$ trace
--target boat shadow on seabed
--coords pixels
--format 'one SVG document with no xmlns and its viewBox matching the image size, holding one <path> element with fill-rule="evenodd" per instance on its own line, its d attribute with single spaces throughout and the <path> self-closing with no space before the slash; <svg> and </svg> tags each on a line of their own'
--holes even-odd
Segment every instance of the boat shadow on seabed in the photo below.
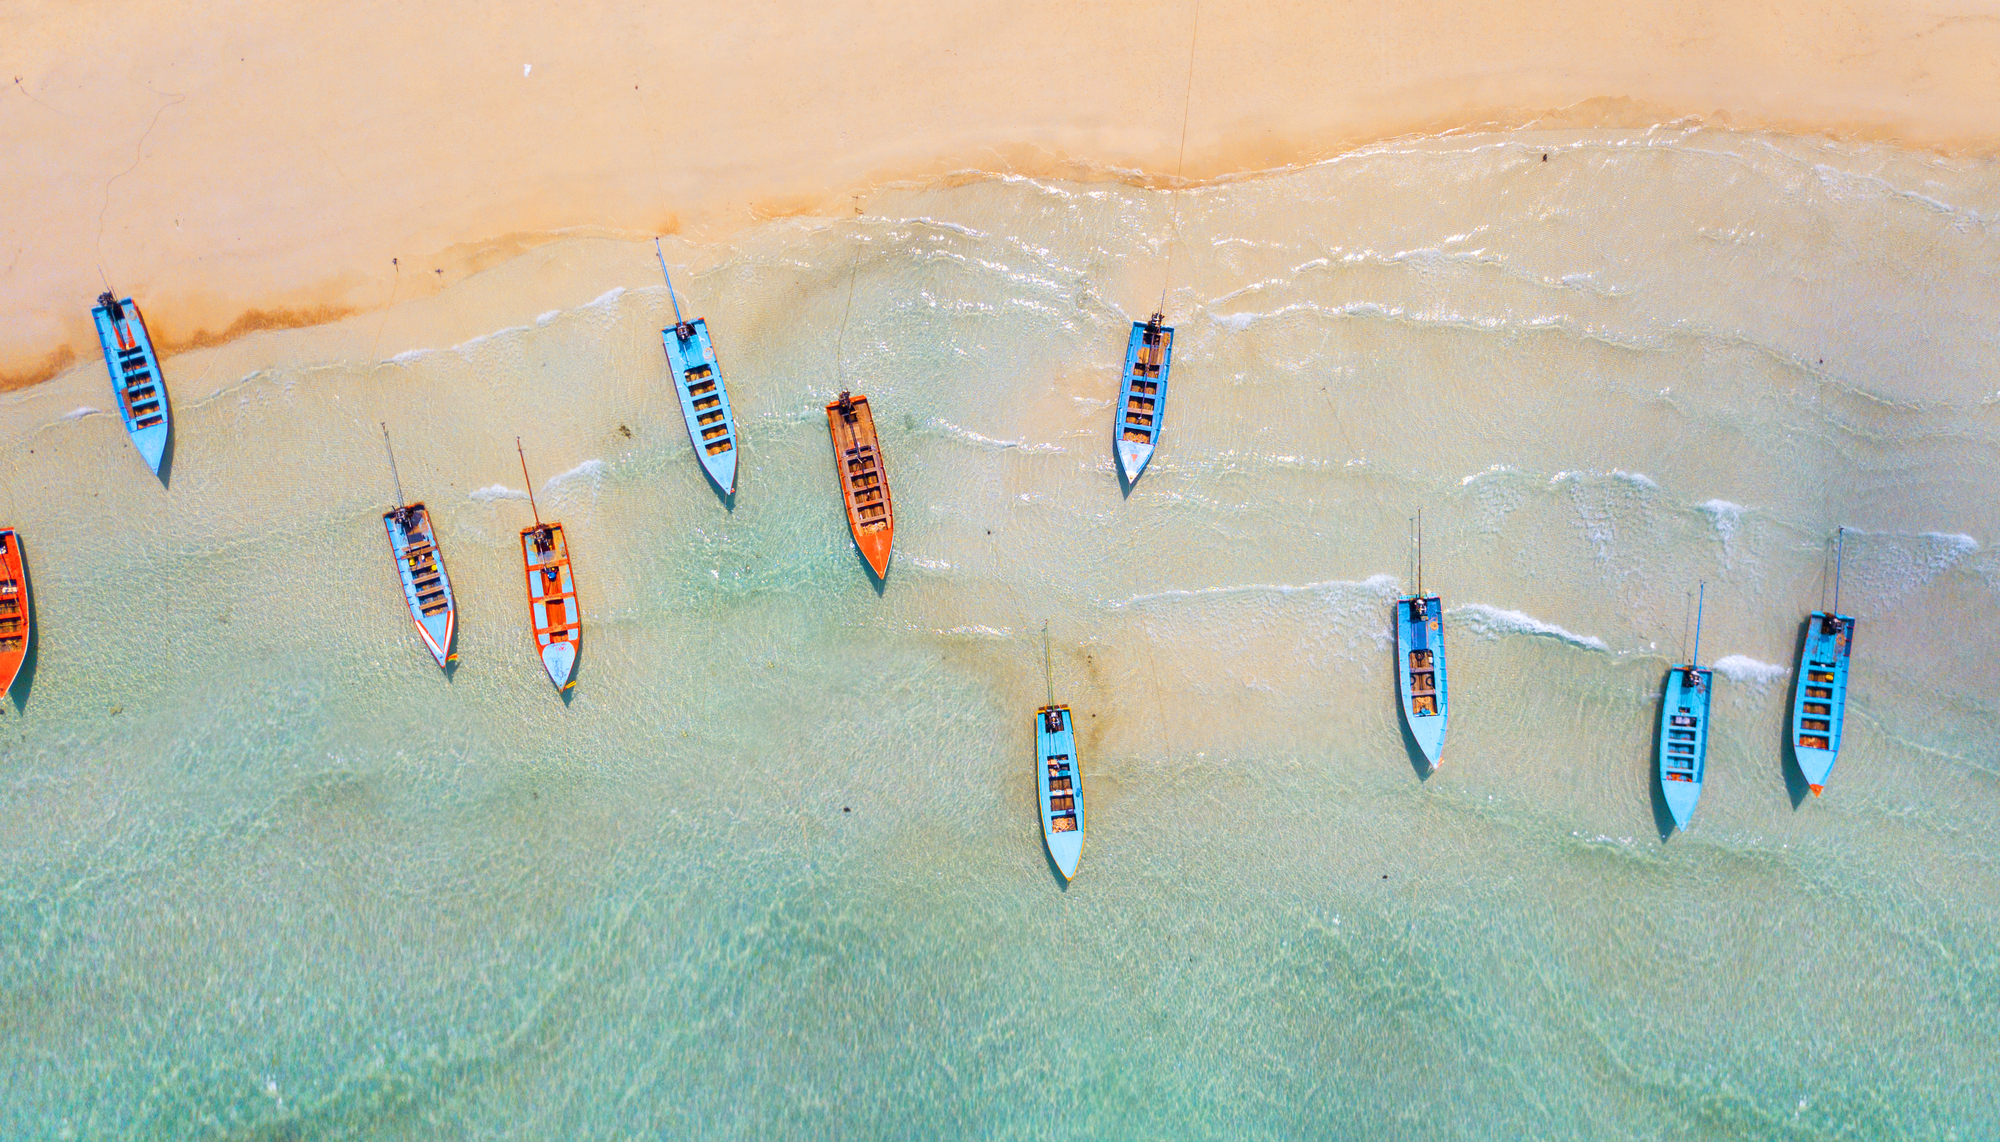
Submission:
<svg viewBox="0 0 2000 1142">
<path fill-rule="evenodd" d="M 1780 753 L 1781 767 L 1788 795 L 1795 812 L 1810 793 L 1810 786 L 1799 763 L 1795 748 L 1792 712 L 1797 709 L 1798 689 L 1800 683 L 1799 670 L 1794 668 L 1785 706 L 1785 712 L 1780 731 L 1783 741 Z M 1803 663 L 1805 648 L 1814 619 L 1809 614 L 1800 623 L 1792 660 L 1794 664 Z"/>
<path fill-rule="evenodd" d="M 28 642 L 20 669 L 9 691 L 17 713 L 23 715 L 38 664 L 40 625 L 38 615 L 36 593 L 31 585 L 27 591 Z M 32 585 L 33 577 L 29 563 L 28 546 L 16 535 L 15 540 L 25 582 Z"/>
<path fill-rule="evenodd" d="M 1670 840 L 1678 827 L 1671 810 L 1666 801 L 1661 762 L 1661 742 L 1666 714 L 1666 703 L 1662 701 L 1655 703 L 1659 708 L 1652 734 L 1652 746 L 1648 762 L 1648 782 L 1655 824 L 1662 844 Z"/>
</svg>

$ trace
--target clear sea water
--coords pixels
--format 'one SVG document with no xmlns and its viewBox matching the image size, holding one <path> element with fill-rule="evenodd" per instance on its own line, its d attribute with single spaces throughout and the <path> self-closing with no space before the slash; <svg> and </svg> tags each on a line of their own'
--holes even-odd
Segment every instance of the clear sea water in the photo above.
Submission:
<svg viewBox="0 0 2000 1142">
<path fill-rule="evenodd" d="M 710 320 L 745 442 L 733 509 L 705 485 L 663 384 L 667 304 L 647 242 L 575 236 L 341 327 L 269 334 L 169 361 L 179 441 L 165 492 L 130 451 L 94 362 L 4 403 L 0 504 L 27 538 L 41 634 L 33 675 L 0 734 L 0 1137 L 185 1139 L 1038 1138 L 1996 1138 L 2000 1065 L 2000 506 L 2000 165 L 1813 139 L 1667 128 L 1418 139 L 1176 194 L 1118 183 L 972 177 L 874 192 L 861 219 L 770 221 L 724 241 L 671 240 L 685 306 Z M 1849 525 L 1842 608 L 1860 619 L 1846 742 L 1824 798 L 1808 796 L 1781 749 L 1799 622 L 1830 590 L 1830 535 Z M 1443 769 L 1422 780 L 1400 734 L 1388 622 L 1423 508 L 1426 586 L 1445 598 L 1453 693 Z M 1707 785 L 1691 831 L 1664 840 L 1651 766 L 1658 693 L 1706 581 L 1702 657 L 1721 671 Z M 567 523 L 586 615 L 579 687 L 566 707 L 531 654 L 514 535 L 530 518 L 512 440 L 524 436 L 543 514 Z M 441 676 L 407 620 L 379 520 L 393 494 L 377 422 L 394 430 L 404 489 L 433 507 L 461 606 L 460 669 Z M 879 593 L 852 548 L 835 493 L 821 405 L 845 384 L 875 402 L 898 511 L 896 562 Z M 1056 695 L 1079 712 L 1089 834 L 1079 877 L 1065 890 L 1044 859 L 1031 798 L 1045 619 Z M 1109 422 L 1128 325 L 1159 302 L 1179 334 L 1161 453 L 1128 499 L 1112 471 Z"/>
</svg>

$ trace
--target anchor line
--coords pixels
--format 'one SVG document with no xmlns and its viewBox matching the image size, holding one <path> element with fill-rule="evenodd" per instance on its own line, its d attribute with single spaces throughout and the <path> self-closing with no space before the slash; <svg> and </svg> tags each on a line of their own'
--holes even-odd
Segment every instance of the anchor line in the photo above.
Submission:
<svg viewBox="0 0 2000 1142">
<path fill-rule="evenodd" d="M 520 460 L 527 492 L 531 505 L 531 513 L 534 517 L 537 527 L 541 526 L 537 507 L 532 488 L 532 480 L 525 462 L 525 456 L 519 436 L 517 438 L 517 452 L 520 456 Z"/>
<path fill-rule="evenodd" d="M 396 502 L 399 509 L 407 504 L 400 483 L 400 478 L 393 452 L 393 445 L 385 422 L 380 422 L 396 491 Z"/>
<path fill-rule="evenodd" d="M 851 313 L 860 249 L 858 242 L 850 263 L 850 272 L 846 300 L 844 304 L 842 321 L 837 335 L 836 348 L 836 362 L 837 380 L 841 386 L 845 386 L 844 357 L 844 335 Z M 852 196 L 855 202 L 855 213 L 857 218 L 862 214 L 857 195 Z"/>
<path fill-rule="evenodd" d="M 1199 18 L 1200 0 L 1195 0 L 1191 24 L 1189 60 L 1184 91 L 1183 123 L 1176 166 L 1175 183 L 1169 190 L 1171 232 L 1160 302 L 1155 311 L 1164 313 L 1172 273 L 1174 250 L 1179 243 L 1178 188 L 1183 178 L 1185 151 L 1190 115 L 1192 86 Z"/>
</svg>

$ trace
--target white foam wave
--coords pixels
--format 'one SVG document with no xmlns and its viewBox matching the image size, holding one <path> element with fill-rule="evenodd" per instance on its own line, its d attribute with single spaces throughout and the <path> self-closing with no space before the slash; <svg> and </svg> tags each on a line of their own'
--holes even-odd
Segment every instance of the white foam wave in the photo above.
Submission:
<svg viewBox="0 0 2000 1142">
<path fill-rule="evenodd" d="M 626 291 L 626 287 L 620 286 L 607 291 L 591 301 L 585 308 L 610 308 L 614 306 Z"/>
<path fill-rule="evenodd" d="M 1448 614 L 1458 618 L 1463 626 L 1481 637 L 1496 639 L 1509 635 L 1523 635 L 1547 637 L 1581 648 L 1608 652 L 1609 646 L 1598 637 L 1577 634 L 1558 625 L 1541 620 L 1522 612 L 1479 603 L 1471 603 L 1449 609 Z"/>
<path fill-rule="evenodd" d="M 80 406 L 60 417 L 64 420 L 77 420 L 90 415 L 102 414 L 103 410 L 90 406 Z"/>
<path fill-rule="evenodd" d="M 393 356 L 390 360 L 391 363 L 404 364 L 415 360 L 434 352 L 428 348 L 418 348 L 416 349 L 406 350 Z"/>
<path fill-rule="evenodd" d="M 1469 486 L 1484 479 L 1518 472 L 1518 469 L 1510 465 L 1502 464 L 1495 464 L 1490 466 L 1482 471 L 1464 477 L 1461 481 L 1461 486 Z"/>
<path fill-rule="evenodd" d="M 1696 505 L 1696 509 L 1710 516 L 1717 531 L 1726 544 L 1736 533 L 1742 517 L 1746 510 L 1742 505 L 1718 498 Z"/>
<path fill-rule="evenodd" d="M 950 570 L 954 567 L 950 562 L 940 559 L 928 559 L 904 553 L 900 556 L 900 560 L 903 564 L 931 571 L 943 571 Z"/>
<path fill-rule="evenodd" d="M 1760 691 L 1767 689 L 1771 684 L 1790 674 L 1789 667 L 1763 662 L 1743 655 L 1729 655 L 1716 660 L 1711 665 L 1714 670 L 1735 683 L 1750 686 Z"/>
<path fill-rule="evenodd" d="M 997 628 L 980 625 L 968 625 L 936 630 L 936 634 L 943 637 L 967 637 L 1000 639 L 1010 637 L 1013 632 L 1008 628 Z"/>
<path fill-rule="evenodd" d="M 534 322 L 538 326 L 545 326 L 561 316 L 561 310 L 551 310 L 538 315 Z"/>
<path fill-rule="evenodd" d="M 1650 490 L 1656 490 L 1660 487 L 1652 478 L 1643 473 L 1621 469 L 1613 469 L 1602 473 L 1591 470 L 1561 470 L 1550 477 L 1549 483 L 1553 485 L 1574 481 L 1580 481 L 1598 476 L 1626 483 L 1634 487 Z"/>
<path fill-rule="evenodd" d="M 990 448 L 1003 449 L 1013 449 L 1035 453 L 1062 453 L 1065 449 L 1053 443 L 1032 443 L 994 438 L 941 419 L 935 419 L 931 422 L 949 437 L 968 443 Z"/>
<path fill-rule="evenodd" d="M 587 479 L 595 483 L 608 469 L 608 465 L 602 459 L 588 459 L 581 462 L 574 467 L 547 480 L 544 487 L 544 495 L 553 495 L 565 484 L 578 479 Z"/>
<path fill-rule="evenodd" d="M 515 490 L 497 483 L 471 491 L 468 497 L 481 503 L 490 503 L 501 499 L 524 500 L 529 498 L 525 490 Z"/>
</svg>

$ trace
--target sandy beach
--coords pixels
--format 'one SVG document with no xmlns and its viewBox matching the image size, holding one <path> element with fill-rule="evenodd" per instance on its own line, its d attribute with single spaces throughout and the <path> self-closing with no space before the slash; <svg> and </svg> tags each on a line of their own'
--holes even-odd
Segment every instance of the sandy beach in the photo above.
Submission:
<svg viewBox="0 0 2000 1142">
<path fill-rule="evenodd" d="M 993 171 L 1161 181 L 1182 165 L 1182 109 L 1187 108 L 1184 177 L 1202 179 L 1305 162 L 1384 138 L 1498 125 L 1641 126 L 1680 120 L 1852 137 L 1981 156 L 1992 150 L 1991 91 L 2000 20 L 1971 4 L 1837 9 L 1791 0 L 1749 11 L 1721 3 L 1478 5 L 1444 15 L 1418 4 L 1274 3 L 1247 10 L 1179 3 L 748 6 L 699 0 L 670 12 L 623 0 L 568 11 L 527 5 L 222 6 L 198 13 L 156 1 L 103 8 L 9 0 L 0 50 L 0 192 L 9 225 L 0 274 L 0 386 L 18 389 L 95 358 L 88 304 L 107 283 L 138 298 L 169 354 L 269 327 L 317 324 L 431 292 L 560 235 L 723 237 L 750 223 L 790 214 L 839 212 L 884 183 Z"/>
</svg>

